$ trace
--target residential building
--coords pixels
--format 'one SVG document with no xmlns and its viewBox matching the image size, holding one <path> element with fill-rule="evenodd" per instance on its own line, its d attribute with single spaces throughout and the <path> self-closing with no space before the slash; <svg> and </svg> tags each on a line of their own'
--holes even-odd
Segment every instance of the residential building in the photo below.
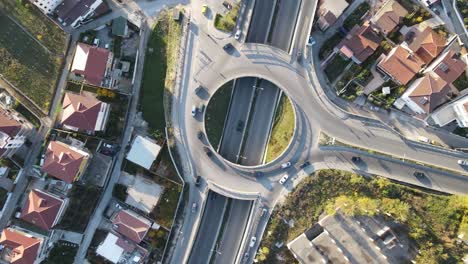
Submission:
<svg viewBox="0 0 468 264">
<path fill-rule="evenodd" d="M 418 0 L 426 6 L 429 7 L 431 7 L 440 3 L 442 1 L 438 0 Z"/>
<path fill-rule="evenodd" d="M 57 6 L 61 4 L 63 0 L 32 0 L 31 2 L 35 5 L 45 14 L 52 14 L 53 12 L 57 7 Z"/>
<path fill-rule="evenodd" d="M 121 16 L 113 20 L 112 25 L 111 31 L 113 36 L 128 37 L 129 35 L 129 33 L 127 19 Z"/>
<path fill-rule="evenodd" d="M 42 171 L 46 172 L 47 174 L 63 181 L 69 184 L 79 179 L 82 175 L 88 163 L 89 157 L 90 159 L 90 154 L 84 151 L 68 145 L 62 142 L 56 141 L 51 141 L 48 146 L 45 154 L 44 163 L 42 167 Z"/>
<path fill-rule="evenodd" d="M 112 66 L 113 57 L 113 53 L 108 50 L 107 49 L 89 45 L 84 43 L 78 43 L 75 52 L 73 62 L 71 68 L 71 72 L 77 77 L 81 77 L 87 83 L 97 86 L 109 86 L 110 78 L 106 77 Z"/>
<path fill-rule="evenodd" d="M 128 210 L 120 210 L 113 216 L 112 220 L 113 228 L 120 234 L 129 239 L 137 244 L 141 242 L 146 235 L 149 230 L 151 226 L 151 222 L 143 217 L 138 215 L 132 211 Z"/>
<path fill-rule="evenodd" d="M 131 241 L 126 240 L 118 234 L 113 232 L 109 232 L 106 237 L 104 241 L 97 247 L 96 253 L 109 261 L 113 263 L 131 263 L 138 264 L 143 263 L 145 259 L 148 254 L 147 250 L 137 245 Z"/>
<path fill-rule="evenodd" d="M 406 106 L 410 108 L 412 112 L 421 117 L 425 117 L 426 115 L 431 113 L 438 107 L 451 99 L 452 89 L 449 84 L 438 76 L 433 74 L 427 74 L 422 77 L 415 80 L 399 99 L 400 102 L 396 103 L 395 106 L 400 109 L 404 106 Z"/>
<path fill-rule="evenodd" d="M 334 24 L 340 16 L 349 5 L 346 0 L 335 0 L 331 1 L 327 0 L 320 0 L 319 3 L 318 14 L 317 12 L 318 20 L 318 25 L 321 30 L 324 31 Z"/>
<path fill-rule="evenodd" d="M 334 215 L 329 215 L 322 218 L 318 223 L 290 242 L 287 246 L 299 263 L 306 264 L 329 263 L 361 263 L 359 264 L 387 263 L 391 264 L 395 263 L 409 262 L 408 255 L 409 246 L 400 242 L 396 233 L 392 230 L 381 219 L 366 217 L 348 217 L 338 212 Z"/>
<path fill-rule="evenodd" d="M 55 11 L 58 17 L 59 22 L 66 26 L 70 25 L 73 27 L 79 27 L 80 23 L 88 19 L 94 15 L 99 12 L 106 12 L 104 11 L 100 11 L 100 9 L 108 10 L 108 5 L 101 0 L 64 0 L 56 9 Z"/>
<path fill-rule="evenodd" d="M 26 137 L 31 133 L 32 129 L 32 125 L 12 110 L 4 109 L 0 107 L 0 158 L 9 157 L 13 156 L 16 151 L 23 145 L 26 140 Z"/>
<path fill-rule="evenodd" d="M 402 22 L 404 18 L 408 13 L 408 11 L 400 5 L 397 1 L 393 0 L 389 0 L 384 3 L 381 7 L 370 20 L 373 27 L 380 32 L 385 35 L 387 35 L 395 29 Z"/>
<path fill-rule="evenodd" d="M 439 109 L 433 113 L 430 117 L 434 122 L 436 124 L 441 127 L 446 125 L 454 121 L 455 121 L 459 127 L 466 128 L 468 127 L 468 94 L 467 94 Z"/>
<path fill-rule="evenodd" d="M 466 54 L 463 56 L 460 52 L 456 52 L 452 49 L 449 49 L 444 52 L 426 68 L 425 73 L 432 72 L 437 75 L 447 83 L 453 83 L 457 79 L 463 74 L 464 74 L 467 68 L 467 61 Z"/>
<path fill-rule="evenodd" d="M 416 55 L 423 60 L 425 64 L 428 64 L 440 54 L 444 49 L 447 43 L 446 39 L 442 36 L 429 27 L 427 27 L 421 32 L 418 30 L 412 30 L 407 33 L 405 37 L 405 41 L 403 45 L 407 47 Z"/>
<path fill-rule="evenodd" d="M 409 83 L 423 67 L 424 63 L 419 57 L 415 55 L 409 50 L 401 45 L 399 45 L 391 50 L 387 56 L 386 56 L 378 63 L 377 68 L 379 70 L 390 78 L 395 82 L 401 85 L 405 85 Z"/>
<path fill-rule="evenodd" d="M 130 150 L 127 154 L 126 159 L 144 168 L 149 170 L 156 159 L 161 149 L 161 147 L 153 140 L 147 137 L 138 136 L 135 137 Z"/>
<path fill-rule="evenodd" d="M 37 264 L 41 262 L 43 258 L 43 247 L 45 247 L 45 237 L 42 236 L 23 229 L 9 227 L 4 229 L 1 234 L 0 241 L 0 263 L 25 264 Z"/>
<path fill-rule="evenodd" d="M 65 209 L 68 201 L 67 199 L 63 199 L 53 194 L 42 191 L 38 189 L 34 189 L 30 191 L 30 192 L 21 212 L 20 218 L 25 221 L 37 226 L 45 230 L 49 230 L 57 224 Z"/>
<path fill-rule="evenodd" d="M 60 122 L 63 127 L 68 130 L 81 131 L 91 134 L 97 131 L 104 131 L 106 126 L 110 110 L 110 105 L 99 100 L 90 94 L 86 93 L 78 94 L 68 92 L 65 93 L 62 105 L 61 121 Z"/>
<path fill-rule="evenodd" d="M 379 46 L 382 39 L 379 35 L 372 30 L 368 22 L 366 22 L 361 26 L 354 26 L 344 39 L 335 47 L 335 51 L 343 56 L 348 59 L 352 59 L 355 63 L 360 64 L 366 60 L 370 56 L 374 53 Z"/>
</svg>

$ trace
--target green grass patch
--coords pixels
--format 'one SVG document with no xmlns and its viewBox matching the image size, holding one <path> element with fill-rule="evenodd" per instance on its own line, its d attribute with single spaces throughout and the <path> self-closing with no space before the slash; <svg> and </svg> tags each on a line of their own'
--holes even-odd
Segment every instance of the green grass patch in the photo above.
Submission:
<svg viewBox="0 0 468 264">
<path fill-rule="evenodd" d="M 181 186 L 166 180 L 163 185 L 165 189 L 164 190 L 162 195 L 159 200 L 158 204 L 150 215 L 157 223 L 169 229 L 172 227 L 173 219 L 174 218 L 182 188 Z"/>
<path fill-rule="evenodd" d="M 65 32 L 56 24 L 29 1 L 25 0 L 0 0 L 0 12 L 7 14 L 13 18 L 35 37 L 40 42 L 56 55 L 61 55 L 65 54 L 66 38 Z M 5 25 L 3 21 L 0 23 L 2 30 Z"/>
<path fill-rule="evenodd" d="M 232 9 L 228 11 L 225 15 L 220 14 L 216 14 L 214 21 L 214 25 L 216 29 L 226 32 L 231 32 L 233 31 L 236 24 L 237 19 L 239 11 L 239 4 L 234 4 L 236 5 L 233 5 Z"/>
<path fill-rule="evenodd" d="M 288 146 L 293 136 L 295 127 L 295 120 L 294 109 L 291 102 L 287 96 L 283 94 L 277 110 L 275 114 L 274 122 L 270 138 L 268 144 L 266 158 L 267 163 L 273 160 L 279 156 Z"/>
<path fill-rule="evenodd" d="M 42 263 L 43 264 L 64 264 L 73 263 L 75 257 L 78 249 L 78 246 L 65 241 L 59 241 L 59 242 L 55 244 L 55 245 L 50 252 L 48 256 Z M 73 245 L 75 246 L 70 246 Z"/>
<path fill-rule="evenodd" d="M 29 98 L 47 112 L 54 93 L 63 58 L 48 51 L 35 39 L 20 27 L 0 9 L 0 73 L 9 81 L 25 94 Z"/>
<path fill-rule="evenodd" d="M 224 123 L 227 115 L 232 92 L 233 88 L 233 81 L 230 81 L 219 88 L 216 92 L 211 98 L 206 109 L 205 124 L 206 133 L 209 140 L 215 149 L 217 149 L 220 143 L 224 126 Z"/>
<path fill-rule="evenodd" d="M 339 43 L 343 38 L 344 37 L 340 34 L 342 33 L 337 32 L 324 42 L 319 51 L 319 59 L 322 60 L 328 57 L 332 52 L 335 46 L 339 44 Z"/>
<path fill-rule="evenodd" d="M 398 219 L 408 230 L 411 243 L 419 250 L 419 254 L 416 258 L 416 263 L 460 263 L 464 253 L 463 246 L 458 246 L 457 237 L 462 218 L 468 214 L 468 197 L 437 195 L 391 182 L 387 179 L 378 177 L 370 179 L 354 174 L 337 170 L 321 170 L 301 182 L 287 197 L 284 203 L 273 212 L 260 247 L 270 249 L 268 254 L 261 259 L 260 263 L 292 263 L 296 261 L 286 246 L 278 248 L 273 245 L 278 242 L 288 243 L 319 221 L 319 216 L 336 203 L 338 197 L 354 202 L 356 206 L 345 212 L 350 215 L 373 214 L 381 214 L 388 220 Z M 370 212 L 363 212 L 362 208 L 365 204 L 359 204 L 360 201 L 370 201 L 378 206 L 379 212 L 374 209 Z M 286 226 L 285 221 L 294 221 L 294 227 Z M 423 261 L 429 256 L 432 262 Z M 277 257 L 281 255 L 281 261 Z"/>
<path fill-rule="evenodd" d="M 403 86 L 397 86 L 394 82 L 390 81 L 384 83 L 381 87 L 372 92 L 368 98 L 371 102 L 377 106 L 382 107 L 386 109 L 389 109 L 398 98 L 403 94 L 407 87 Z M 382 88 L 385 87 L 390 87 L 390 94 L 386 95 L 385 96 L 382 92 Z"/>
<path fill-rule="evenodd" d="M 91 216 L 98 201 L 101 190 L 93 186 L 83 186 L 74 184 L 70 194 L 70 199 L 68 207 L 60 223 L 60 228 L 72 231 L 81 233 L 85 231 L 86 227 Z"/>
<path fill-rule="evenodd" d="M 20 103 L 18 101 L 14 107 L 15 110 L 19 113 L 34 126 L 34 127 L 39 128 L 41 124 L 39 119 L 24 106 Z"/>
<path fill-rule="evenodd" d="M 324 70 L 325 73 L 330 82 L 332 82 L 336 80 L 344 71 L 344 70 L 350 62 L 351 61 L 347 60 L 341 56 L 337 55 L 329 62 Z"/>
<path fill-rule="evenodd" d="M 363 16 L 369 11 L 370 7 L 369 3 L 365 2 L 364 2 L 358 6 L 344 21 L 343 23 L 343 27 L 349 31 L 350 30 L 356 25 L 360 25 L 362 21 Z"/>
<path fill-rule="evenodd" d="M 468 78 L 466 74 L 467 73 L 462 73 L 453 83 L 453 85 L 458 89 L 456 90 L 461 91 L 468 88 Z"/>
<path fill-rule="evenodd" d="M 465 0 L 457 0 L 457 9 L 458 9 L 460 13 L 463 18 L 464 24 L 466 29 L 467 27 L 468 29 L 468 2 Z"/>
<path fill-rule="evenodd" d="M 180 24 L 172 19 L 170 13 L 164 11 L 161 16 L 152 32 L 148 43 L 145 61 L 139 107 L 143 114 L 144 119 L 148 122 L 149 130 L 158 130 L 163 132 L 166 125 L 164 111 L 164 97 L 166 92 L 170 94 L 175 78 L 175 69 L 177 58 L 178 49 L 182 32 L 182 28 Z"/>
</svg>

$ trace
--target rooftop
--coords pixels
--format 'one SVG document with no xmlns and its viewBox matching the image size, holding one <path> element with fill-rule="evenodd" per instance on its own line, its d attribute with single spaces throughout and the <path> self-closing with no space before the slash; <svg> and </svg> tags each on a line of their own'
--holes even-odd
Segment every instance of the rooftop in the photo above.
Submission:
<svg viewBox="0 0 468 264">
<path fill-rule="evenodd" d="M 150 221 L 144 218 L 129 210 L 120 210 L 113 218 L 112 223 L 116 228 L 117 232 L 136 243 L 140 243 L 143 239 L 148 231 L 151 225 Z"/>
<path fill-rule="evenodd" d="M 161 149 L 161 147 L 155 142 L 147 137 L 137 136 L 135 137 L 130 150 L 127 154 L 126 159 L 144 168 L 149 170 L 156 159 Z"/>
<path fill-rule="evenodd" d="M 35 189 L 30 191 L 28 198 L 25 204 L 22 209 L 21 215 L 21 219 L 25 221 L 33 224 L 45 230 L 48 230 L 52 228 L 64 204 L 64 200 L 54 195 L 44 192 L 40 190 Z"/>
<path fill-rule="evenodd" d="M 0 252 L 0 259 L 8 263 L 17 264 L 33 264 L 37 258 L 42 240 L 31 236 L 31 235 L 21 232 L 12 228 L 5 228 L 1 234 L 0 243 L 3 247 Z"/>
<path fill-rule="evenodd" d="M 443 54 L 440 58 L 440 60 L 435 61 L 435 66 L 432 71 L 436 74 L 446 82 L 451 83 L 454 81 L 464 73 L 466 69 L 466 64 L 461 57 L 461 53 L 456 53 L 450 49 L 449 51 Z"/>
<path fill-rule="evenodd" d="M 110 53 L 107 49 L 93 46 L 83 43 L 78 43 L 76 49 L 71 69 L 71 72 L 78 74 L 83 75 L 86 81 L 91 84 L 96 86 L 100 86 L 104 79 L 105 75 L 106 67 L 108 60 L 110 56 Z"/>
<path fill-rule="evenodd" d="M 21 129 L 21 123 L 14 118 L 11 114 L 2 108 L 0 108 L 0 132 L 4 133 L 10 137 L 15 137 L 17 134 Z"/>
<path fill-rule="evenodd" d="M 397 26 L 408 13 L 406 9 L 402 7 L 399 3 L 394 0 L 388 0 L 377 12 L 371 19 L 371 23 L 385 35 L 389 33 L 394 30 Z"/>
<path fill-rule="evenodd" d="M 446 40 L 444 37 L 437 33 L 429 27 L 426 27 L 422 32 L 418 33 L 414 37 L 408 36 L 406 37 L 409 48 L 414 52 L 427 64 L 440 54 L 444 48 L 446 44 Z M 410 31 L 409 35 L 418 31 Z"/>
<path fill-rule="evenodd" d="M 103 103 L 94 97 L 84 94 L 75 94 L 70 92 L 66 92 L 64 96 L 63 103 L 63 111 L 61 121 L 62 125 L 70 126 L 78 128 L 83 130 L 90 131 L 95 131 Z"/>
<path fill-rule="evenodd" d="M 374 53 L 379 46 L 381 41 L 381 37 L 376 34 L 371 28 L 368 22 L 359 27 L 356 24 L 348 34 L 340 43 L 338 46 L 338 48 L 343 51 L 341 52 L 350 58 L 354 56 L 355 58 L 361 62 L 364 62 L 368 57 Z"/>
<path fill-rule="evenodd" d="M 128 187 L 127 192 L 128 196 L 124 202 L 146 213 L 150 213 L 157 204 L 164 188 L 150 180 L 144 178 L 140 176 L 135 176 L 133 182 Z"/>
<path fill-rule="evenodd" d="M 400 45 L 391 50 L 389 54 L 385 58 L 379 62 L 378 67 L 382 69 L 385 73 L 389 74 L 392 78 L 400 83 L 400 84 L 405 85 L 412 79 L 416 76 L 416 75 L 421 69 L 424 63 L 418 56 L 413 55 L 406 49 Z"/>
<path fill-rule="evenodd" d="M 427 113 L 431 113 L 436 108 L 444 103 L 449 100 L 448 94 L 452 90 L 447 83 L 442 79 L 432 74 L 426 74 L 426 75 L 416 80 L 412 86 L 408 89 L 409 91 L 408 97 L 413 101 L 422 109 Z"/>
</svg>

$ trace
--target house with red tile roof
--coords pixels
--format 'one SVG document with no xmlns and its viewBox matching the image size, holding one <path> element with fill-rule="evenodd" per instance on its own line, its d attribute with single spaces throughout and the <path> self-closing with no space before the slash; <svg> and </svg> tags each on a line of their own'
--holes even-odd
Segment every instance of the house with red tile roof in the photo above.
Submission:
<svg viewBox="0 0 468 264">
<path fill-rule="evenodd" d="M 426 68 L 425 72 L 431 72 L 437 75 L 441 78 L 448 83 L 452 83 L 462 75 L 466 71 L 467 67 L 467 61 L 466 54 L 464 55 L 452 49 L 449 49 L 444 52 Z"/>
<path fill-rule="evenodd" d="M 410 30 L 405 37 L 405 42 L 402 44 L 407 47 L 423 60 L 425 64 L 428 64 L 440 54 L 444 49 L 448 41 L 442 36 L 429 27 L 426 27 L 424 30 L 420 31 L 418 29 L 414 30 Z"/>
<path fill-rule="evenodd" d="M 79 94 L 75 94 L 67 91 L 64 96 L 62 104 L 61 125 L 66 129 L 76 131 L 84 131 L 88 133 L 93 133 L 97 131 L 104 131 L 105 129 L 109 114 L 110 108 L 109 104 L 102 102 L 91 95 L 87 93 Z"/>
<path fill-rule="evenodd" d="M 144 218 L 129 210 L 121 210 L 114 215 L 112 221 L 114 229 L 125 237 L 136 243 L 140 243 L 146 235 L 151 225 L 150 221 Z"/>
<path fill-rule="evenodd" d="M 127 240 L 120 235 L 111 230 L 107 235 L 104 241 L 97 247 L 96 252 L 97 255 L 101 256 L 112 263 L 132 263 L 137 264 L 144 263 L 146 258 L 148 255 L 148 251 L 142 247 L 136 244 L 132 241 Z"/>
<path fill-rule="evenodd" d="M 409 12 L 395 0 L 390 0 L 386 1 L 370 20 L 372 26 L 377 30 L 383 34 L 387 35 L 391 32 L 402 22 L 404 18 Z"/>
<path fill-rule="evenodd" d="M 320 29 L 324 32 L 329 27 L 334 24 L 344 11 L 349 5 L 346 0 L 335 0 L 331 1 L 327 0 L 320 0 L 318 10 L 317 12 L 318 20 L 317 22 Z"/>
<path fill-rule="evenodd" d="M 42 171 L 47 173 L 47 174 L 63 181 L 69 184 L 79 179 L 82 175 L 88 163 L 89 157 L 90 159 L 90 154 L 84 151 L 68 145 L 62 142 L 56 141 L 51 141 L 48 146 L 45 155 L 44 159 L 44 163 L 42 167 Z"/>
<path fill-rule="evenodd" d="M 24 143 L 28 134 L 32 131 L 32 125 L 21 117 L 15 112 L 6 109 L 0 108 L 0 158 L 7 157 L 11 157 Z"/>
<path fill-rule="evenodd" d="M 355 63 L 360 64 L 363 62 L 377 50 L 382 39 L 370 26 L 368 22 L 366 22 L 361 26 L 354 26 L 344 39 L 335 47 L 335 51 L 342 55 L 344 57 L 348 59 L 352 59 Z"/>
<path fill-rule="evenodd" d="M 424 63 L 419 57 L 415 55 L 409 50 L 401 45 L 399 45 L 392 49 L 387 56 L 386 56 L 377 64 L 377 69 L 386 75 L 398 84 L 405 85 L 409 83 L 423 67 Z"/>
<path fill-rule="evenodd" d="M 438 76 L 433 74 L 427 74 L 422 77 L 415 80 L 399 99 L 404 102 L 404 104 L 398 103 L 399 108 L 405 105 L 416 115 L 420 117 L 425 117 L 432 112 L 438 107 L 450 100 L 453 93 L 452 89 L 448 83 Z"/>
<path fill-rule="evenodd" d="M 45 192 L 38 189 L 34 189 L 30 191 L 30 192 L 21 212 L 20 218 L 25 221 L 39 227 L 44 230 L 49 230 L 57 224 L 65 209 L 68 201 L 50 193 Z"/>
<path fill-rule="evenodd" d="M 39 236 L 35 236 L 17 229 L 15 228 L 7 228 L 2 231 L 0 239 L 0 245 L 2 246 L 0 250 L 0 262 L 4 263 L 21 264 L 33 264 L 40 263 L 41 261 L 40 257 L 44 239 Z"/>
<path fill-rule="evenodd" d="M 108 50 L 107 49 L 89 45 L 84 43 L 78 43 L 75 52 L 71 68 L 71 72 L 78 76 L 83 78 L 85 82 L 97 86 L 106 86 L 110 85 L 106 82 L 106 76 L 108 72 L 112 66 L 113 57 L 113 53 Z"/>
</svg>

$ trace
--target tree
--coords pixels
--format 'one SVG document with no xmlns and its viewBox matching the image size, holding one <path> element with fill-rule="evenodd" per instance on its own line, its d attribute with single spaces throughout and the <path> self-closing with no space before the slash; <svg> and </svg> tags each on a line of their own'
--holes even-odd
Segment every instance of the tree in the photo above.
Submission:
<svg viewBox="0 0 468 264">
<path fill-rule="evenodd" d="M 380 190 L 384 189 L 390 184 L 392 183 L 386 178 L 382 177 L 378 177 L 375 181 L 375 182 L 378 186 Z"/>
<path fill-rule="evenodd" d="M 410 206 L 406 203 L 396 199 L 383 198 L 381 202 L 381 207 L 380 207 L 382 211 L 393 216 L 396 220 L 404 222 L 408 219 Z"/>
<path fill-rule="evenodd" d="M 376 214 L 377 210 L 379 207 L 379 200 L 370 198 L 368 197 L 361 197 L 356 200 L 356 205 L 357 213 L 361 215 L 364 215 L 373 216 Z"/>
</svg>

